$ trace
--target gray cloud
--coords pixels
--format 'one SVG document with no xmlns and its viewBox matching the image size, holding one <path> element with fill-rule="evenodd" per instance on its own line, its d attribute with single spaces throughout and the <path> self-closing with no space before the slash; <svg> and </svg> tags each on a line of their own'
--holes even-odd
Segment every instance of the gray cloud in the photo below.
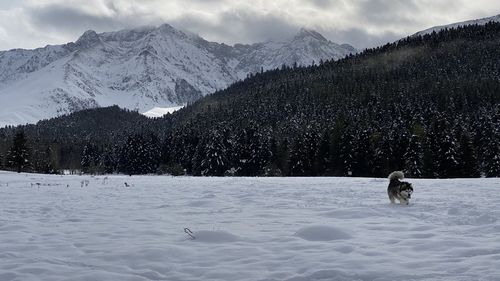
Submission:
<svg viewBox="0 0 500 281">
<path fill-rule="evenodd" d="M 335 42 L 340 43 L 347 43 L 353 46 L 360 48 L 378 46 L 382 45 L 388 42 L 393 42 L 404 37 L 399 34 L 394 33 L 389 31 L 379 34 L 370 34 L 365 30 L 358 28 L 352 28 L 347 30 L 326 30 L 321 32 L 325 37 L 330 38 L 336 38 Z"/>
<path fill-rule="evenodd" d="M 328 9 L 334 7 L 338 9 L 340 8 L 344 8 L 345 6 L 343 0 L 311 0 L 311 3 L 317 7 L 317 8 L 324 9 Z"/>
<path fill-rule="evenodd" d="M 3 0 L 0 6 L 0 10 L 7 10 L 12 9 L 12 8 L 17 6 L 21 2 L 23 2 L 23 0 Z"/>
<path fill-rule="evenodd" d="M 146 25 L 157 25 L 164 23 L 195 33 L 209 40 L 233 44 L 238 42 L 251 43 L 269 39 L 287 37 L 298 31 L 300 27 L 315 29 L 324 34 L 328 39 L 338 43 L 349 43 L 359 48 L 371 47 L 401 38 L 432 26 L 488 16 L 500 13 L 500 0 L 404 0 L 275 0 L 271 1 L 223 0 L 33 0 L 5 0 L 0 3 L 0 50 L 15 47 L 31 48 L 51 44 L 59 44 L 73 41 L 86 30 L 91 29 L 101 32 Z"/>
<path fill-rule="evenodd" d="M 297 32 L 300 27 L 284 20 L 281 18 L 271 14 L 259 14 L 252 11 L 239 10 L 225 12 L 220 14 L 217 21 L 213 22 L 191 15 L 185 16 L 171 22 L 174 26 L 190 30 L 197 30 L 199 33 L 204 34 L 207 39 L 215 41 L 223 41 L 230 44 L 241 43 L 252 43 L 259 42 L 271 39 L 279 39 L 287 37 Z"/>
<path fill-rule="evenodd" d="M 405 1 L 383 0 L 372 0 L 368 1 L 363 1 L 359 2 L 358 10 L 358 14 L 363 16 L 372 24 L 414 24 L 417 22 L 414 16 L 420 14 L 420 7 L 415 2 L 417 1 Z"/>
<path fill-rule="evenodd" d="M 53 32 L 60 32 L 71 35 L 74 35 L 76 31 L 80 33 L 86 30 L 92 29 L 97 30 L 114 30 L 138 26 L 147 23 L 140 18 L 148 18 L 150 24 L 157 24 L 162 21 L 151 14 L 147 14 L 138 12 L 131 15 L 125 15 L 116 8 L 112 2 L 105 7 L 114 12 L 108 15 L 102 14 L 94 14 L 82 9 L 78 9 L 78 7 L 74 7 L 63 5 L 50 5 L 40 8 L 33 8 L 27 10 L 28 17 L 32 25 L 40 28 L 40 30 L 47 30 Z"/>
</svg>

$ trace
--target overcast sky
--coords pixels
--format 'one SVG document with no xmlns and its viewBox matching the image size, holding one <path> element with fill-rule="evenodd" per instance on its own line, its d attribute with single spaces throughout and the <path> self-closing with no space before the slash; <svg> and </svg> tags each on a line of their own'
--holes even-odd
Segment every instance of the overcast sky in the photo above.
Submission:
<svg viewBox="0 0 500 281">
<path fill-rule="evenodd" d="M 63 0 L 0 0 L 0 50 L 15 48 L 34 48 L 52 44 L 61 44 L 76 40 L 84 31 L 92 29 L 98 32 L 110 31 L 146 25 L 159 25 L 167 22 L 175 27 L 196 33 L 208 40 L 230 44 L 239 43 L 251 43 L 293 35 L 302 27 L 316 30 L 332 41 L 339 43 L 349 43 L 358 48 L 371 47 L 395 40 L 432 26 L 479 18 L 492 16 L 500 13 L 500 0 L 254 0 Z"/>
</svg>

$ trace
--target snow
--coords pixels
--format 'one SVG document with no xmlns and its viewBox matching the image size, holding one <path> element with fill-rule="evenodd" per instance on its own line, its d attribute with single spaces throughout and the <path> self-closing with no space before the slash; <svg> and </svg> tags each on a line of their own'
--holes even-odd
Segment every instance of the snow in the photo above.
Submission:
<svg viewBox="0 0 500 281">
<path fill-rule="evenodd" d="M 198 231 L 195 233 L 193 233 L 193 240 L 197 242 L 214 243 L 225 243 L 234 242 L 238 240 L 240 240 L 237 236 L 227 232 L 223 231 L 211 231 L 201 230 L 203 231 Z"/>
<path fill-rule="evenodd" d="M 301 65 L 309 65 L 322 59 L 339 59 L 356 50 L 351 47 L 336 44 L 311 31 L 301 33 L 302 36 L 292 38 L 283 42 L 270 42 L 234 47 L 207 41 L 195 35 L 178 30 L 166 24 L 158 27 L 145 27 L 98 34 L 92 30 L 87 31 L 74 43 L 31 50 L 20 50 L 0 51 L 0 103 L 2 107 L 0 114 L 0 126 L 31 123 L 84 109 L 117 105 L 124 108 L 144 112 L 154 107 L 173 107 L 192 102 L 203 96 L 225 88 L 237 81 L 246 78 L 247 74 L 280 67 L 284 64 L 291 65 L 295 62 Z"/>
<path fill-rule="evenodd" d="M 201 178 L 158 176 L 89 176 L 20 174 L 0 172 L 0 280 L 297 280 L 500 280 L 500 234 L 498 190 L 500 179 L 407 180 L 413 183 L 415 194 L 409 206 L 390 204 L 386 194 L 387 180 L 368 178 Z M 185 233 L 185 228 L 191 229 L 194 239 Z"/>
<path fill-rule="evenodd" d="M 156 118 L 161 117 L 167 114 L 172 113 L 184 107 L 185 106 L 177 106 L 175 107 L 171 107 L 165 108 L 159 107 L 155 107 L 141 114 L 151 118 Z"/>
<path fill-rule="evenodd" d="M 348 239 L 352 237 L 345 232 L 339 229 L 332 227 L 319 225 L 317 226 L 311 226 L 303 228 L 298 231 L 295 235 L 305 240 L 312 241 L 328 241 L 340 239 Z"/>
</svg>

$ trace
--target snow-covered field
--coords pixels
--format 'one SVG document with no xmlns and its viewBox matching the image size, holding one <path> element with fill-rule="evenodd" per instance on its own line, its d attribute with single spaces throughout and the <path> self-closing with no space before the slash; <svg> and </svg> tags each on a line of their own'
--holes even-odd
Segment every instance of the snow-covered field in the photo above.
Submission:
<svg viewBox="0 0 500 281">
<path fill-rule="evenodd" d="M 357 178 L 204 178 L 145 176 L 130 177 L 124 176 L 51 176 L 0 172 L 0 280 L 73 280 L 351 280 L 500 280 L 500 179 L 440 180 L 410 180 L 416 189 L 410 206 L 390 205 L 386 193 L 387 181 L 383 179 Z M 196 239 L 192 239 L 183 231 L 189 227 Z"/>
</svg>

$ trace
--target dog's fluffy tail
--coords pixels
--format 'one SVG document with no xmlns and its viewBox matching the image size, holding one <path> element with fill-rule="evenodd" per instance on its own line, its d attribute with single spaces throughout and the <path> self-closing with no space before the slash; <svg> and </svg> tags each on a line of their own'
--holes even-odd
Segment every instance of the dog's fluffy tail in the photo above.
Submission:
<svg viewBox="0 0 500 281">
<path fill-rule="evenodd" d="M 400 180 L 404 179 L 404 173 L 401 171 L 395 171 L 391 173 L 388 177 L 388 179 L 392 181 L 392 180 L 396 180 L 396 179 Z"/>
</svg>

